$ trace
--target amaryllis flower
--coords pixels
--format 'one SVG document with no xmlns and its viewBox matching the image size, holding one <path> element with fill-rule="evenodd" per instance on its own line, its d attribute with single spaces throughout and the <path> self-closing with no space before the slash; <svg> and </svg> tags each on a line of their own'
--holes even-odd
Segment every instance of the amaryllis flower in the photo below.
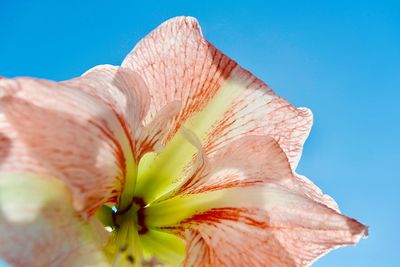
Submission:
<svg viewBox="0 0 400 267">
<path fill-rule="evenodd" d="M 0 79 L 0 256 L 14 266 L 174 266 L 306 266 L 328 251 L 340 246 L 354 244 L 367 234 L 366 226 L 341 214 L 334 200 L 322 193 L 312 182 L 294 172 L 312 123 L 312 113 L 307 109 L 295 107 L 277 95 L 265 84 L 222 53 L 203 38 L 196 19 L 179 17 L 165 22 L 141 41 L 119 66 L 104 65 L 95 67 L 78 78 L 61 82 L 55 82 L 31 78 Z"/>
</svg>

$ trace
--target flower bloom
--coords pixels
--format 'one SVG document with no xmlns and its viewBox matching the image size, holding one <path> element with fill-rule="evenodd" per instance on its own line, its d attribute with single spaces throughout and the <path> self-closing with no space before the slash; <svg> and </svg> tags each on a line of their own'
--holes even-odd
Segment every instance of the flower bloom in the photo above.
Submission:
<svg viewBox="0 0 400 267">
<path fill-rule="evenodd" d="M 306 266 L 322 255 L 337 247 L 356 243 L 367 234 L 367 228 L 355 220 L 342 215 L 333 199 L 323 194 L 311 181 L 295 172 L 304 143 L 312 124 L 312 114 L 308 109 L 296 108 L 278 96 L 265 84 L 222 53 L 202 37 L 197 21 L 187 17 L 178 17 L 165 22 L 141 41 L 119 66 L 104 65 L 95 67 L 78 78 L 61 82 L 55 82 L 30 78 L 0 79 L 0 256 L 14 266 L 154 266 L 161 263 L 170 266 Z"/>
</svg>

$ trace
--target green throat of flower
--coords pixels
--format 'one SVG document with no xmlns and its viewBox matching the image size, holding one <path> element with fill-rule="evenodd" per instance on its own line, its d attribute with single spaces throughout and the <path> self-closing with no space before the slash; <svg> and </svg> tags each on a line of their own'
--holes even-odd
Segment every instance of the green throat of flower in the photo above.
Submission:
<svg viewBox="0 0 400 267">
<path fill-rule="evenodd" d="M 181 177 L 184 165 L 191 162 L 198 149 L 186 140 L 185 134 L 179 133 L 165 148 L 161 154 L 149 153 L 142 158 L 138 164 L 130 163 L 125 180 L 124 189 L 117 204 L 113 207 L 103 206 L 95 215 L 101 221 L 112 236 L 105 250 L 114 266 L 156 266 L 160 263 L 169 266 L 177 266 L 183 260 L 185 253 L 185 243 L 182 237 L 172 232 L 171 228 L 200 210 L 205 210 L 207 205 L 193 196 L 189 197 L 176 196 L 171 198 L 166 198 L 182 181 L 176 183 L 176 177 Z M 170 154 L 179 155 L 172 158 Z"/>
<path fill-rule="evenodd" d="M 127 262 L 136 266 L 141 266 L 143 260 L 150 260 L 155 256 L 168 265 L 178 266 L 184 258 L 185 250 L 185 244 L 183 237 L 175 235 L 170 229 L 177 225 L 182 221 L 198 213 L 214 207 L 223 197 L 218 193 L 210 193 L 169 197 L 174 190 L 184 183 L 188 175 L 186 167 L 191 164 L 193 169 L 197 155 L 202 153 L 202 145 L 200 140 L 204 138 L 208 130 L 209 125 L 213 124 L 222 114 L 230 99 L 240 91 L 235 83 L 227 82 L 225 87 L 221 89 L 219 93 L 204 109 L 186 122 L 184 127 L 179 130 L 159 154 L 151 152 L 144 155 L 138 164 L 134 162 L 127 162 L 126 175 L 124 189 L 118 203 L 114 209 L 103 207 L 97 214 L 108 228 L 112 230 L 113 239 L 107 247 L 115 266 L 122 266 L 121 262 Z"/>
</svg>

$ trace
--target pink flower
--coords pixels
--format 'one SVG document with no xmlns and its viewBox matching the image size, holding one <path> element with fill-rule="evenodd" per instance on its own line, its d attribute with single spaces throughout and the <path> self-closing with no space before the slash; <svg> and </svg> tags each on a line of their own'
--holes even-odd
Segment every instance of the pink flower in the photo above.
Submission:
<svg viewBox="0 0 400 267">
<path fill-rule="evenodd" d="M 295 173 L 304 142 L 312 126 L 312 114 L 308 109 L 296 108 L 278 96 L 265 84 L 203 39 L 197 22 L 194 18 L 178 17 L 165 22 L 141 41 L 126 58 L 120 67 L 105 65 L 95 67 L 78 78 L 59 83 L 31 78 L 0 79 L 0 256 L 15 266 L 153 266 L 161 262 L 168 265 L 199 266 L 306 266 L 322 255 L 337 247 L 356 243 L 367 234 L 367 228 L 355 220 L 342 215 L 333 199 L 323 194 L 310 180 Z"/>
</svg>

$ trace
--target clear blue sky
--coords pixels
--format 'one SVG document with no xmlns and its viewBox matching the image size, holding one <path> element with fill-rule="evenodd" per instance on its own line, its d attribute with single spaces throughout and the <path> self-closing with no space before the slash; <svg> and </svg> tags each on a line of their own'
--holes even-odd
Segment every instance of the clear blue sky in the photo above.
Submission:
<svg viewBox="0 0 400 267">
<path fill-rule="evenodd" d="M 0 0 L 0 75 L 11 77 L 16 76 L 32 76 L 56 80 L 67 79 L 79 75 L 92 66 L 105 63 L 119 64 L 138 40 L 164 20 L 177 15 L 191 15 L 199 19 L 206 37 L 223 51 L 269 84 L 279 94 L 298 106 L 306 106 L 313 110 L 315 117 L 314 127 L 306 144 L 299 172 L 308 176 L 327 193 L 336 199 L 344 213 L 353 217 L 370 226 L 370 237 L 355 247 L 342 248 L 319 260 L 314 266 L 324 267 L 395 266 L 399 260 L 400 220 L 400 174 L 396 169 L 400 163 L 400 1 L 217 1 L 151 1 L 36 1 Z"/>
</svg>

